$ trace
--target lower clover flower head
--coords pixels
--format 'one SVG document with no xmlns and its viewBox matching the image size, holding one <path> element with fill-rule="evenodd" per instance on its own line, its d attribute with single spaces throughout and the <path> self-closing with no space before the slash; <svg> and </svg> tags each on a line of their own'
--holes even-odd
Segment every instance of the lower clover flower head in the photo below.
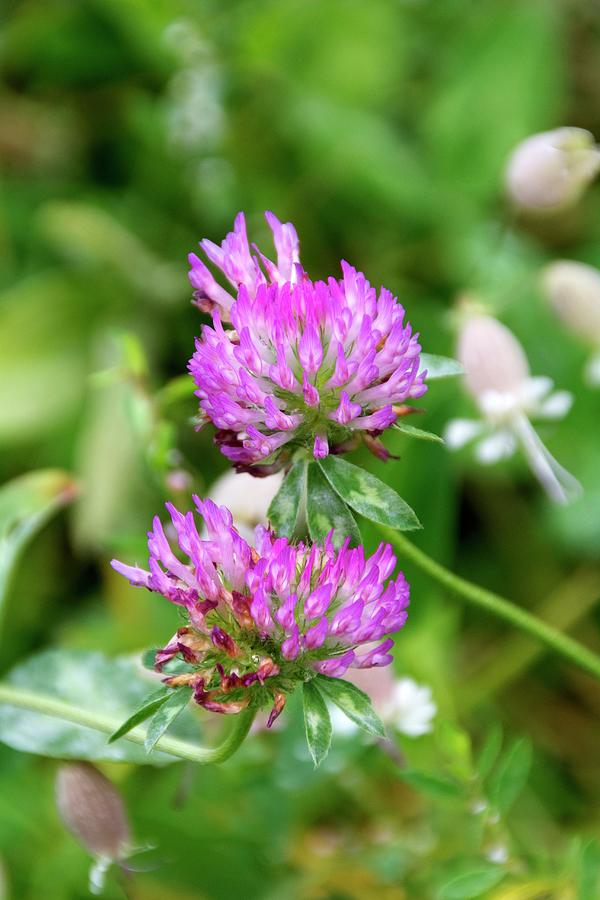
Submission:
<svg viewBox="0 0 600 900">
<path fill-rule="evenodd" d="M 526 212 L 543 213 L 559 211 L 577 202 L 585 190 L 600 170 L 600 150 L 595 144 L 593 135 L 584 129 L 573 127 L 562 127 L 554 130 L 533 135 L 518 145 L 509 160 L 506 172 L 506 184 L 508 193 L 514 205 Z"/>
<path fill-rule="evenodd" d="M 269 726 L 282 711 L 287 694 L 318 673 L 335 678 L 343 676 L 350 667 L 363 668 L 388 665 L 392 660 L 390 652 L 394 642 L 385 636 L 400 629 L 406 622 L 410 588 L 402 574 L 387 582 L 397 563 L 390 546 L 382 543 L 374 554 L 366 559 L 363 547 L 349 548 L 349 539 L 336 551 L 329 536 L 323 543 L 308 546 L 301 542 L 295 545 L 258 525 L 255 550 L 235 530 L 230 511 L 194 497 L 194 501 L 204 521 L 208 539 L 200 538 L 192 511 L 184 515 L 167 503 L 181 556 L 188 558 L 184 564 L 175 554 L 157 517 L 149 534 L 149 571 L 113 560 L 112 566 L 133 584 L 157 592 L 182 608 L 188 621 L 156 656 L 156 668 L 166 673 L 165 682 L 172 686 L 189 685 L 196 702 L 211 712 L 236 713 L 249 706 L 257 709 L 270 705 Z M 174 658 L 185 663 L 184 672 L 169 673 Z"/>
<path fill-rule="evenodd" d="M 213 326 L 204 326 L 189 367 L 196 384 L 202 415 L 219 429 L 216 438 L 221 450 L 237 467 L 257 474 L 281 469 L 296 447 L 307 447 L 317 459 L 350 449 L 362 440 L 383 459 L 389 455 L 377 437 L 407 411 L 405 401 L 423 396 L 425 372 L 420 372 L 420 345 L 397 299 L 383 287 L 378 294 L 362 274 L 343 261 L 343 278 L 313 283 L 304 276 L 298 282 L 241 283 L 236 300 L 228 310 L 235 331 L 224 330 L 219 311 L 213 312 Z"/>
<path fill-rule="evenodd" d="M 474 398 L 482 415 L 482 420 L 457 419 L 449 423 L 444 437 L 450 449 L 457 449 L 477 438 L 476 457 L 481 463 L 490 464 L 511 456 L 520 445 L 534 473 L 551 498 L 558 502 L 566 502 L 580 491 L 579 483 L 559 465 L 547 449 L 531 425 L 530 418 L 557 420 L 566 415 L 572 403 L 572 395 L 565 391 L 553 392 L 553 381 L 546 377 L 532 377 L 524 350 L 511 331 L 494 318 L 483 315 L 474 315 L 466 319 L 459 338 L 457 355 L 465 371 L 465 385 Z"/>
<path fill-rule="evenodd" d="M 267 523 L 269 506 L 283 483 L 283 471 L 261 478 L 256 478 L 247 473 L 229 470 L 210 485 L 209 498 L 218 506 L 226 506 L 232 514 L 234 525 L 240 534 L 249 544 L 254 545 L 255 526 Z"/>
<path fill-rule="evenodd" d="M 547 266 L 543 274 L 543 287 L 549 303 L 558 317 L 569 330 L 593 349 L 585 371 L 586 379 L 590 385 L 600 386 L 600 271 L 592 266 L 579 262 L 566 260 L 559 260 Z"/>
</svg>

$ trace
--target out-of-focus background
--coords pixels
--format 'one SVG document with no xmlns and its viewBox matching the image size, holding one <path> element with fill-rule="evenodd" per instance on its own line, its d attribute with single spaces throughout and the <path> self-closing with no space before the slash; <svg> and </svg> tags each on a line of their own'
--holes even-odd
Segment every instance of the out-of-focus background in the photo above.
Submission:
<svg viewBox="0 0 600 900">
<path fill-rule="evenodd" d="M 576 396 L 571 414 L 541 432 L 551 450 L 584 485 L 584 497 L 568 508 L 552 507 L 519 458 L 489 470 L 473 463 L 471 456 L 396 435 L 387 441 L 400 460 L 364 462 L 403 494 L 425 524 L 417 542 L 436 558 L 600 648 L 600 395 L 581 379 L 586 349 L 553 318 L 540 292 L 539 272 L 551 258 L 571 258 L 600 266 L 600 187 L 592 187 L 574 209 L 549 221 L 524 222 L 505 203 L 503 179 L 508 154 L 525 136 L 562 125 L 584 126 L 600 137 L 600 9 L 584 0 L 284 0 L 84 0 L 6 0 L 2 14 L 0 113 L 0 481 L 52 466 L 74 474 L 80 496 L 26 547 L 1 616 L 0 675 L 48 646 L 116 655 L 166 643 L 178 620 L 167 602 L 126 585 L 107 565 L 112 556 L 143 559 L 145 530 L 164 501 L 205 492 L 225 466 L 208 430 L 193 429 L 194 399 L 181 381 L 202 317 L 192 305 L 185 258 L 203 236 L 220 241 L 243 208 L 254 240 L 268 247 L 265 208 L 298 227 L 304 265 L 314 278 L 337 273 L 341 257 L 399 295 L 428 352 L 453 354 L 457 298 L 474 295 L 514 330 L 526 349 L 534 374 L 546 375 Z M 511 900 L 593 900 L 600 853 L 593 842 L 600 825 L 600 689 L 589 677 L 445 594 L 406 564 L 413 589 L 409 624 L 396 643 L 396 672 L 431 687 L 439 711 L 434 733 L 417 738 L 399 736 L 387 753 L 356 735 L 339 735 L 328 762 L 316 773 L 309 762 L 294 708 L 285 729 L 252 738 L 236 758 L 218 770 L 107 764 L 102 769 L 123 791 L 137 842 L 154 844 L 150 871 L 132 876 L 129 896 L 149 900 L 368 900 L 489 897 Z M 58 819 L 52 791 L 57 761 L 0 746 L 0 897 L 63 900 L 85 897 L 89 857 Z M 452 417 L 473 413 L 458 381 L 434 384 L 423 401 L 422 427 L 439 432 Z M 500 798 L 501 820 L 480 819 L 489 794 Z M 502 728 L 499 768 L 487 773 Z M 124 896 L 114 880 L 106 896 Z M 408 764 L 413 783 L 398 774 Z"/>
</svg>

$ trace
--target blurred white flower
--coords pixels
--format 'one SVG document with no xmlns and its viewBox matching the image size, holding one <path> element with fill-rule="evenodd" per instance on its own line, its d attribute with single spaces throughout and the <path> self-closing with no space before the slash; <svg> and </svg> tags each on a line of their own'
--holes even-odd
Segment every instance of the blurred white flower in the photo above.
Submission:
<svg viewBox="0 0 600 900">
<path fill-rule="evenodd" d="M 199 32 L 195 23 L 188 19 L 183 18 L 170 23 L 163 33 L 164 41 L 179 61 L 180 67 L 169 82 L 165 110 L 168 135 L 175 149 L 187 152 L 210 149 L 218 145 L 224 133 L 225 117 L 222 101 L 222 73 L 214 58 L 213 48 Z"/>
<path fill-rule="evenodd" d="M 600 170 L 600 152 L 591 133 L 583 129 L 574 127 L 562 127 L 554 130 L 533 135 L 526 139 L 515 148 L 508 162 L 506 172 L 506 186 L 510 198 L 515 205 L 525 211 L 544 212 L 560 210 L 575 203 Z"/>
<path fill-rule="evenodd" d="M 375 710 L 385 725 L 411 737 L 417 737 L 432 731 L 433 723 L 437 710 L 430 687 L 419 684 L 409 677 L 395 678 L 389 667 L 360 670 L 348 670 L 346 678 L 370 696 Z M 330 711 L 335 734 L 349 735 L 357 730 L 357 726 L 336 707 L 332 705 Z"/>
<path fill-rule="evenodd" d="M 595 386 L 600 385 L 600 271 L 592 266 L 579 262 L 566 260 L 559 260 L 547 266 L 543 273 L 542 282 L 544 291 L 552 308 L 564 325 L 578 337 L 594 349 L 586 367 L 585 374 L 588 383 Z"/>
<path fill-rule="evenodd" d="M 225 505 L 231 512 L 236 526 L 241 536 L 250 543 L 254 543 L 254 529 L 259 524 L 266 524 L 268 509 L 283 481 L 283 471 L 263 478 L 258 478 L 246 473 L 236 473 L 232 471 L 228 471 L 214 482 L 209 491 L 208 497 L 218 505 Z"/>
<path fill-rule="evenodd" d="M 438 709 L 433 699 L 430 687 L 416 683 L 413 679 L 406 677 L 396 681 L 391 694 L 382 705 L 380 714 L 383 721 L 409 737 L 417 737 L 432 731 L 434 719 Z"/>
<path fill-rule="evenodd" d="M 553 391 L 553 381 L 546 377 L 532 377 L 523 348 L 509 329 L 491 317 L 477 314 L 466 318 L 459 336 L 457 355 L 465 371 L 465 385 L 477 403 L 483 420 L 458 419 L 449 422 L 444 436 L 449 449 L 458 449 L 477 438 L 475 456 L 482 464 L 490 464 L 511 456 L 520 445 L 532 470 L 550 497 L 557 502 L 567 502 L 580 492 L 580 485 L 551 455 L 531 425 L 530 418 L 557 420 L 565 416 L 572 404 L 572 395 L 565 391 Z"/>
<path fill-rule="evenodd" d="M 486 858 L 491 862 L 500 865 L 507 863 L 509 857 L 508 848 L 502 844 L 496 844 L 489 849 L 486 854 Z"/>
<path fill-rule="evenodd" d="M 65 825 L 78 841 L 93 857 L 95 861 L 90 872 L 90 893 L 99 894 L 103 889 L 106 873 L 112 864 L 122 862 L 132 850 L 130 830 L 126 811 L 120 794 L 110 781 L 97 769 L 89 763 L 73 762 L 59 767 L 56 782 L 56 801 L 58 810 Z"/>
</svg>

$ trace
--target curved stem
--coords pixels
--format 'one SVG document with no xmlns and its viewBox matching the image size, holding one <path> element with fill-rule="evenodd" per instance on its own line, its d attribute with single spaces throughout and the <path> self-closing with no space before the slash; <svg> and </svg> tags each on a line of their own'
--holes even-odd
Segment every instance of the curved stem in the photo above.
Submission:
<svg viewBox="0 0 600 900">
<path fill-rule="evenodd" d="M 404 535 L 384 526 L 380 527 L 397 551 L 416 565 L 424 572 L 455 594 L 517 627 L 600 680 L 600 657 L 566 635 L 501 596 L 478 586 L 456 575 L 432 559 L 408 540 Z"/>
<path fill-rule="evenodd" d="M 0 683 L 0 704 L 8 704 L 55 717 L 111 735 L 119 727 L 122 718 L 82 709 L 69 703 L 44 695 L 18 688 L 6 683 Z M 202 764 L 213 764 L 223 762 L 233 755 L 243 742 L 249 731 L 257 710 L 245 710 L 235 716 L 233 726 L 221 744 L 214 748 L 204 748 L 174 737 L 164 736 L 159 739 L 154 748 L 170 755 Z M 146 729 L 136 727 L 121 738 L 143 745 L 146 735 Z"/>
</svg>

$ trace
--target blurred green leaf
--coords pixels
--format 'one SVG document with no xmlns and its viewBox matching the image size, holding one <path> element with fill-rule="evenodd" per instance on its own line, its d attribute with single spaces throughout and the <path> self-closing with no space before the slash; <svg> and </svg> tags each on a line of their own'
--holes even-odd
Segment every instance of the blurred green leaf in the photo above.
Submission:
<svg viewBox="0 0 600 900">
<path fill-rule="evenodd" d="M 6 679 L 12 685 L 62 700 L 80 707 L 126 720 L 147 696 L 149 686 L 157 682 L 141 670 L 136 661 L 129 657 L 109 658 L 98 652 L 50 649 L 31 657 L 10 672 Z M 95 730 L 43 714 L 7 705 L 0 705 L 0 741 L 17 750 L 50 757 L 129 762 L 140 764 L 164 765 L 177 760 L 157 750 L 147 755 L 142 747 L 123 739 L 109 744 L 106 735 Z M 190 715 L 177 721 L 177 735 L 197 739 L 198 728 Z"/>
<path fill-rule="evenodd" d="M 491 771 L 499 755 L 502 746 L 503 736 L 503 730 L 500 723 L 494 723 L 489 731 L 476 762 L 476 767 L 480 777 L 485 780 Z"/>
<path fill-rule="evenodd" d="M 399 771 L 399 775 L 402 780 L 417 791 L 431 796 L 443 798 L 457 798 L 463 796 L 463 789 L 458 783 L 448 778 L 412 769 L 408 769 Z"/>
<path fill-rule="evenodd" d="M 600 889 L 600 846 L 596 840 L 592 840 L 584 843 L 581 849 L 578 862 L 577 883 L 577 900 L 585 900 L 598 896 Z"/>
<path fill-rule="evenodd" d="M 447 767 L 452 775 L 464 781 L 470 780 L 473 776 L 473 770 L 470 738 L 467 732 L 448 721 L 440 721 L 437 726 L 436 731 L 437 740 L 445 758 Z"/>
<path fill-rule="evenodd" d="M 498 810 L 501 814 L 505 814 L 526 785 L 532 762 L 532 749 L 530 741 L 526 738 L 521 738 L 514 741 L 508 749 L 497 770 L 491 782 L 489 795 L 490 801 Z"/>
<path fill-rule="evenodd" d="M 399 530 L 413 530 L 421 527 L 415 513 L 393 489 L 378 478 L 363 469 L 340 458 L 330 455 L 318 463 L 334 490 L 350 507 L 369 520 L 382 524 L 389 525 Z"/>
<path fill-rule="evenodd" d="M 317 685 L 314 680 L 303 684 L 303 701 L 305 732 L 309 751 L 315 766 L 318 767 L 328 755 L 331 743 L 332 733 L 332 727 L 329 713 L 324 699 Z"/>
<path fill-rule="evenodd" d="M 322 675 L 317 675 L 316 682 L 319 688 L 333 703 L 341 709 L 344 714 L 360 728 L 370 734 L 380 737 L 385 737 L 385 728 L 381 720 L 374 710 L 369 696 L 352 683 L 340 678 L 332 678 Z"/>
<path fill-rule="evenodd" d="M 333 540 L 336 547 L 342 545 L 346 537 L 351 537 L 351 545 L 356 546 L 361 543 L 361 535 L 355 520 L 347 506 L 325 478 L 319 468 L 317 463 L 311 462 L 308 466 L 308 483 L 306 499 L 306 511 L 309 534 L 313 541 L 322 541 L 333 528 L 334 533 Z"/>
<path fill-rule="evenodd" d="M 469 900 L 486 895 L 488 891 L 503 880 L 507 873 L 498 866 L 481 866 L 481 867 L 454 878 L 443 886 L 437 895 L 437 900 Z"/>
<path fill-rule="evenodd" d="M 306 503 L 306 473 L 307 465 L 305 460 L 300 460 L 295 463 L 287 474 L 280 488 L 270 504 L 268 512 L 268 519 L 275 531 L 280 535 L 290 538 L 294 535 L 299 518 Z"/>
<path fill-rule="evenodd" d="M 27 474 L 12 481 L 0 488 L 0 626 L 10 580 L 13 571 L 28 541 L 58 509 L 73 500 L 76 494 L 76 484 L 71 476 L 61 470 L 47 469 Z"/>
<path fill-rule="evenodd" d="M 146 738 L 144 744 L 146 752 L 150 753 L 159 739 L 167 730 L 178 716 L 184 711 L 191 701 L 192 693 L 189 686 L 183 686 L 170 692 L 166 702 L 160 705 L 149 723 Z"/>
</svg>

